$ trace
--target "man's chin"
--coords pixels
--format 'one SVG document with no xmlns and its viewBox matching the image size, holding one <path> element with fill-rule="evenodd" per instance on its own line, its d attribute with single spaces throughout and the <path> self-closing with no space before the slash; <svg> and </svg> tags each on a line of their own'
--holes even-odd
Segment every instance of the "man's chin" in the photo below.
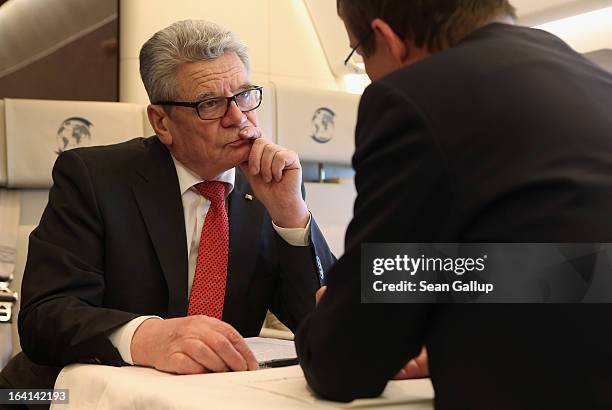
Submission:
<svg viewBox="0 0 612 410">
<path fill-rule="evenodd" d="M 242 163 L 248 162 L 251 149 L 250 144 L 246 144 L 241 144 L 233 145 L 229 144 L 225 147 L 229 149 L 227 149 L 225 155 L 226 158 L 232 158 L 231 162 L 233 163 L 235 167 L 239 166 Z"/>
</svg>

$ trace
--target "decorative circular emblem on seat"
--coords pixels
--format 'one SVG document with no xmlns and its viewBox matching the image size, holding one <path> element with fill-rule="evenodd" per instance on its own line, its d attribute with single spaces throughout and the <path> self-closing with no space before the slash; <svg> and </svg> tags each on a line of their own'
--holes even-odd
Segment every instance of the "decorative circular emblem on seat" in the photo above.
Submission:
<svg viewBox="0 0 612 410">
<path fill-rule="evenodd" d="M 79 147 L 89 146 L 91 145 L 93 124 L 87 119 L 80 117 L 70 117 L 63 121 L 57 132 L 58 155 L 67 150 Z"/>
<path fill-rule="evenodd" d="M 333 139 L 335 127 L 335 113 L 329 108 L 325 107 L 316 108 L 312 118 L 312 133 L 311 138 L 319 143 L 326 143 Z"/>
</svg>

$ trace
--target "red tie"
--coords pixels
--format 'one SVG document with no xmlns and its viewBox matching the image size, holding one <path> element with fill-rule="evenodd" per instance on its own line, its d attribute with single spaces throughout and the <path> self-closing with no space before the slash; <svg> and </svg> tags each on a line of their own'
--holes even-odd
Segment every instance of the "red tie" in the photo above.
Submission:
<svg viewBox="0 0 612 410">
<path fill-rule="evenodd" d="M 206 181 L 194 185 L 200 194 L 210 200 L 211 204 L 205 219 L 202 229 L 193 283 L 188 306 L 188 315 L 204 315 L 221 319 L 223 311 L 224 300 L 226 285 L 229 239 L 229 229 L 228 218 L 225 206 L 225 184 L 217 181 Z"/>
</svg>

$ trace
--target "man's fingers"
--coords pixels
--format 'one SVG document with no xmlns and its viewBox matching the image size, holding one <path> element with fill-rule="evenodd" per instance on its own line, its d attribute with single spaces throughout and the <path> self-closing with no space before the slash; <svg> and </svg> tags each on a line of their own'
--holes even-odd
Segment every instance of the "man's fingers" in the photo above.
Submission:
<svg viewBox="0 0 612 410">
<path fill-rule="evenodd" d="M 161 345 L 159 349 L 161 354 L 153 361 L 155 368 L 163 371 L 180 374 L 196 374 L 211 371 L 216 372 L 253 370 L 258 368 L 257 361 L 240 334 L 232 326 L 217 319 L 201 315 L 195 315 L 188 317 L 160 321 L 166 329 L 157 329 L 158 334 L 155 342 Z"/>
<path fill-rule="evenodd" d="M 228 368 L 234 371 L 244 371 L 248 369 L 246 358 L 238 351 L 230 340 L 221 333 L 215 333 L 207 338 L 207 345 L 221 358 Z"/>
<path fill-rule="evenodd" d="M 276 182 L 281 181 L 283 173 L 286 167 L 287 163 L 287 159 L 289 151 L 283 150 L 285 151 L 278 151 L 274 157 L 271 167 L 272 174 Z"/>
<path fill-rule="evenodd" d="M 259 367 L 258 363 L 254 355 L 248 346 L 246 342 L 239 332 L 230 325 L 224 322 L 218 321 L 217 328 L 225 337 L 232 345 L 233 347 L 241 356 L 246 362 L 246 370 L 257 370 Z"/>
<path fill-rule="evenodd" d="M 274 144 L 267 144 L 264 150 L 261 160 L 261 164 L 260 173 L 263 180 L 267 183 L 271 182 L 273 177 L 272 168 L 272 163 L 274 159 L 282 148 Z"/>
<path fill-rule="evenodd" d="M 283 171 L 290 170 L 295 170 L 300 169 L 299 157 L 296 152 L 289 150 L 282 149 L 274 158 L 274 162 L 272 167 L 274 172 L 276 172 L 278 177 L 277 181 L 280 181 L 282 178 Z"/>
<path fill-rule="evenodd" d="M 418 356 L 408 362 L 392 379 L 399 379 L 420 378 L 429 376 L 427 349 L 423 346 L 422 350 Z"/>
<path fill-rule="evenodd" d="M 265 140 L 260 138 L 256 140 L 252 145 L 251 150 L 249 156 L 249 172 L 253 175 L 259 174 L 261 166 L 261 160 L 264 150 L 264 149 L 267 144 Z"/>
<path fill-rule="evenodd" d="M 241 338 L 241 340 L 235 343 L 234 346 L 241 354 L 246 360 L 247 364 L 247 370 L 255 370 L 259 369 L 259 364 L 253 353 L 247 345 L 245 340 Z"/>
<path fill-rule="evenodd" d="M 283 171 L 291 169 L 300 169 L 299 159 L 296 153 L 286 149 L 278 145 L 274 144 L 263 138 L 257 138 L 252 145 L 248 160 L 248 168 L 251 175 L 260 175 L 264 182 L 269 183 L 274 179 L 277 183 L 282 180 Z"/>
<path fill-rule="evenodd" d="M 405 370 L 403 368 L 401 369 L 400 369 L 398 373 L 395 374 L 392 378 L 392 380 L 403 380 L 408 378 Z"/>
<path fill-rule="evenodd" d="M 242 336 L 232 327 L 229 325 L 227 325 L 230 329 L 226 335 L 227 339 L 232 343 L 234 347 L 242 356 L 246 360 L 247 366 L 247 370 L 257 370 L 259 367 L 258 362 L 253 353 Z"/>
<path fill-rule="evenodd" d="M 423 370 L 413 358 L 403 369 L 405 373 L 407 378 L 412 378 L 423 377 Z"/>
<path fill-rule="evenodd" d="M 170 356 L 166 362 L 160 366 L 155 368 L 162 371 L 179 374 L 200 374 L 206 372 L 206 368 L 190 357 L 183 353 L 179 352 Z"/>
<path fill-rule="evenodd" d="M 323 286 L 317 290 L 315 295 L 315 299 L 317 305 L 318 304 L 326 291 L 327 287 L 328 286 Z"/>
<path fill-rule="evenodd" d="M 404 366 L 392 379 L 396 380 L 400 380 L 413 378 L 417 378 L 424 377 L 420 368 L 414 359 L 413 359 Z"/>
<path fill-rule="evenodd" d="M 239 131 L 239 136 L 242 138 L 253 139 L 257 139 L 262 137 L 263 135 L 260 129 L 257 128 L 252 126 L 247 126 Z"/>
<path fill-rule="evenodd" d="M 183 350 L 185 354 L 205 368 L 213 372 L 225 372 L 229 370 L 229 368 L 221 357 L 220 357 L 201 340 L 196 339 L 192 339 L 185 342 L 183 346 Z"/>
</svg>

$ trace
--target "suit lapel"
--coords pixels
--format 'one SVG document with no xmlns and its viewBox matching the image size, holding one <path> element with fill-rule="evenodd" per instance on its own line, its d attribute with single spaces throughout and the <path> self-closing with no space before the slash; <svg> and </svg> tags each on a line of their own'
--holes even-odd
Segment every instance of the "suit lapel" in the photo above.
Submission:
<svg viewBox="0 0 612 410">
<path fill-rule="evenodd" d="M 137 171 L 139 175 L 132 189 L 152 242 L 165 278 L 168 289 L 168 317 L 186 316 L 187 310 L 187 255 L 185 225 L 180 190 L 175 168 L 167 148 L 155 136 L 145 141 L 148 151 L 145 159 Z"/>
<path fill-rule="evenodd" d="M 234 189 L 229 197 L 229 229 L 230 233 L 228 265 L 223 320 L 229 323 L 240 323 L 242 305 L 236 301 L 246 300 L 246 294 L 250 280 L 255 268 L 260 239 L 263 215 L 265 211 L 263 206 L 256 198 L 248 199 L 244 196 L 248 194 L 253 195 L 249 185 L 239 167 L 236 167 L 236 177 Z"/>
</svg>

